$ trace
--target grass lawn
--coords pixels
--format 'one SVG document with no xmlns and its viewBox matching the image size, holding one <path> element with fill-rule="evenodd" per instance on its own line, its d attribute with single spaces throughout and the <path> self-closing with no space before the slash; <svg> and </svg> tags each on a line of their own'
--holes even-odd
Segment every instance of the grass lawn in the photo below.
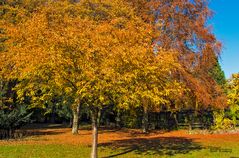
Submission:
<svg viewBox="0 0 239 158">
<path fill-rule="evenodd" d="M 85 146 L 65 145 L 53 144 L 51 145 L 16 145 L 18 146 L 11 145 L 1 146 L 0 151 L 0 158 L 62 158 L 86 158 L 90 156 L 90 147 Z M 143 152 L 136 149 L 128 150 L 121 148 L 122 149 L 113 150 L 109 147 L 105 148 L 100 146 L 99 153 L 100 157 L 108 157 L 131 158 L 138 158 L 143 157 L 147 158 L 164 157 L 173 157 L 177 158 L 190 157 L 200 158 L 205 157 L 205 158 L 209 157 L 222 158 L 236 157 L 239 153 L 238 146 L 229 146 L 232 151 L 226 151 L 221 150 L 215 151 L 211 151 L 213 150 L 208 148 L 202 149 L 197 149 L 189 151 L 178 151 L 174 149 L 165 149 L 162 151 L 157 151 L 151 150 Z M 226 149 L 230 149 L 227 146 Z"/>
<path fill-rule="evenodd" d="M 195 134 L 188 134 L 187 131 L 176 131 L 170 132 L 154 131 L 149 134 L 144 134 L 137 130 L 129 130 L 125 129 L 121 130 L 107 130 L 101 129 L 99 135 L 99 157 L 137 158 L 142 157 L 148 158 L 167 157 L 185 158 L 190 157 L 201 158 L 205 157 L 226 158 L 239 158 L 239 134 L 217 134 L 209 135 Z M 86 158 L 90 156 L 91 132 L 92 131 L 84 129 L 80 130 L 80 134 L 76 136 L 71 135 L 71 130 L 67 128 L 49 128 L 45 129 L 37 129 L 29 131 L 29 136 L 23 139 L 19 140 L 0 141 L 0 158 Z"/>
</svg>

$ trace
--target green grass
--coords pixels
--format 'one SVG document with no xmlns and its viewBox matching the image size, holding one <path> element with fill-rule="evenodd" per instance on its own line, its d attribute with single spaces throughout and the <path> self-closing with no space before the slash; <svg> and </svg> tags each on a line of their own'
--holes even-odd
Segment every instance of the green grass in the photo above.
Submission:
<svg viewBox="0 0 239 158">
<path fill-rule="evenodd" d="M 105 147 L 100 146 L 99 151 L 99 157 L 107 157 L 130 158 L 142 158 L 140 157 L 147 158 L 167 157 L 184 158 L 191 157 L 191 158 L 195 157 L 196 158 L 200 157 L 201 158 L 206 157 L 219 158 L 239 157 L 239 143 L 234 144 L 221 144 L 219 148 L 215 148 L 202 146 L 198 144 L 192 147 L 178 148 L 176 146 L 168 147 L 161 147 L 144 150 L 136 146 L 131 148 L 130 147 L 126 148 L 116 148 L 114 149 L 109 146 Z M 56 145 L 52 144 L 50 145 L 8 145 L 0 146 L 0 158 L 86 158 L 91 156 L 89 154 L 91 149 L 87 146 L 65 145 Z"/>
</svg>

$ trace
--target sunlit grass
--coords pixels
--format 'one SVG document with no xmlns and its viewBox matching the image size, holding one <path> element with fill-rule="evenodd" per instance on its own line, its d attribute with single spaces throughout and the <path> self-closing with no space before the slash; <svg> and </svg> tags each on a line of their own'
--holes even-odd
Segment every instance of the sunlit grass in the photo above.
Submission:
<svg viewBox="0 0 239 158">
<path fill-rule="evenodd" d="M 239 143 L 236 143 L 229 146 L 227 145 L 221 144 L 219 148 L 210 147 L 202 146 L 197 149 L 188 150 L 184 153 L 177 150 L 181 149 L 163 149 L 163 147 L 159 147 L 160 151 L 150 150 L 142 152 L 136 147 L 135 149 L 131 149 L 121 148 L 113 149 L 109 146 L 110 147 L 99 147 L 99 157 L 110 157 L 129 158 L 146 157 L 144 158 L 167 157 L 187 157 L 213 157 L 218 158 L 218 157 L 222 158 L 235 157 L 239 155 Z M 56 145 L 52 144 L 50 145 L 10 145 L 0 146 L 0 158 L 86 158 L 90 156 L 90 146 L 65 145 Z"/>
</svg>

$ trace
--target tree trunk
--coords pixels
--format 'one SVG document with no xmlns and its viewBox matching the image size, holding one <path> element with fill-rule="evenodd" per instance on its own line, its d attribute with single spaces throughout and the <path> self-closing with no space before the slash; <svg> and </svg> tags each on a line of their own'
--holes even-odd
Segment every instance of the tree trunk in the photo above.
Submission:
<svg viewBox="0 0 239 158">
<path fill-rule="evenodd" d="M 14 129 L 9 128 L 11 129 L 8 130 L 8 134 L 7 138 L 9 139 L 13 138 L 12 135 L 13 137 Z"/>
<path fill-rule="evenodd" d="M 178 122 L 177 117 L 177 113 L 173 113 L 173 115 L 175 122 L 177 129 L 178 127 Z"/>
<path fill-rule="evenodd" d="M 99 128 L 100 127 L 101 117 L 101 111 L 99 109 L 97 117 L 97 127 Z"/>
<path fill-rule="evenodd" d="M 121 122 L 120 124 L 121 121 L 120 116 L 120 112 L 118 110 L 117 113 L 115 120 L 116 120 L 116 127 L 119 128 L 121 127 Z"/>
<path fill-rule="evenodd" d="M 142 127 L 143 133 L 147 133 L 148 131 L 148 111 L 147 107 L 143 107 L 143 114 Z"/>
<path fill-rule="evenodd" d="M 93 138 L 92 141 L 93 139 L 92 143 L 92 147 L 91 158 L 96 158 L 98 157 L 97 152 L 98 154 L 97 150 L 98 142 L 98 121 L 99 111 L 95 109 L 96 110 L 92 112 L 92 130 L 93 130 L 92 134 Z"/>
<path fill-rule="evenodd" d="M 79 121 L 79 117 L 80 109 L 80 105 L 79 105 L 74 109 L 73 110 L 73 117 L 72 130 L 72 134 L 76 135 L 77 133 L 78 135 Z"/>
<path fill-rule="evenodd" d="M 73 124 L 73 118 L 70 118 L 69 125 L 68 124 L 69 128 L 72 128 Z"/>
</svg>

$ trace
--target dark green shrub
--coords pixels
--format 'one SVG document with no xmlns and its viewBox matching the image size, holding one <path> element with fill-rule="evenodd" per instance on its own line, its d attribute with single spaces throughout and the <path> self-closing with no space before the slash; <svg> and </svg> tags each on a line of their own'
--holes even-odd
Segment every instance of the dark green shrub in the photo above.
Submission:
<svg viewBox="0 0 239 158">
<path fill-rule="evenodd" d="M 0 109 L 0 139 L 3 139 L 12 138 L 16 129 L 18 129 L 27 123 L 30 122 L 31 119 L 30 118 L 32 114 L 32 113 L 27 112 L 27 110 L 26 106 L 20 106 L 13 109 Z"/>
</svg>

